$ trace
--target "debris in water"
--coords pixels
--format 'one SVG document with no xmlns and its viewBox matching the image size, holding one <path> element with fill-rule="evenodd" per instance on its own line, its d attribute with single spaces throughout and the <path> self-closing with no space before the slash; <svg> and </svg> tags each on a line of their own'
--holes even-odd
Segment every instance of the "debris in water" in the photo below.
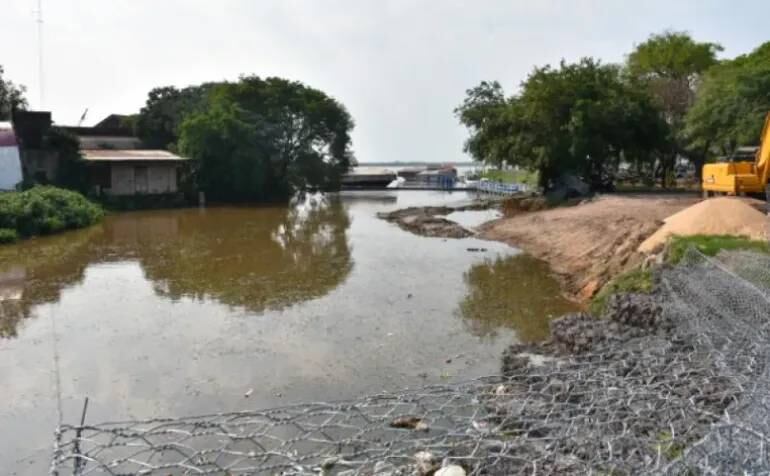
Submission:
<svg viewBox="0 0 770 476">
<path fill-rule="evenodd" d="M 253 392 L 253 388 L 250 388 L 246 393 L 245 391 L 244 397 L 248 399 Z"/>
<path fill-rule="evenodd" d="M 419 431 L 429 431 L 429 426 L 422 418 L 414 416 L 402 416 L 396 418 L 390 422 L 389 426 L 393 428 L 405 429 L 409 429 Z"/>
</svg>

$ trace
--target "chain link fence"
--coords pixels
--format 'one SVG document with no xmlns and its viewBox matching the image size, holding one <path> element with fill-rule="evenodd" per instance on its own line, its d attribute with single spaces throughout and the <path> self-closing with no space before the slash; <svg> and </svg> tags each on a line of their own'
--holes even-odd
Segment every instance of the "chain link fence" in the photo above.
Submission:
<svg viewBox="0 0 770 476">
<path fill-rule="evenodd" d="M 431 474 L 449 463 L 461 466 L 468 475 L 551 474 L 770 474 L 767 446 L 770 429 L 770 344 L 770 258 L 736 251 L 714 260 L 691 250 L 679 266 L 660 270 L 654 296 L 632 296 L 611 301 L 606 319 L 596 320 L 577 313 L 552 323 L 553 339 L 544 345 L 514 346 L 503 357 L 503 375 L 462 383 L 368 397 L 349 402 L 305 404 L 270 410 L 182 418 L 88 425 L 65 425 L 58 429 L 51 473 L 58 475 L 132 474 L 381 475 Z"/>
</svg>

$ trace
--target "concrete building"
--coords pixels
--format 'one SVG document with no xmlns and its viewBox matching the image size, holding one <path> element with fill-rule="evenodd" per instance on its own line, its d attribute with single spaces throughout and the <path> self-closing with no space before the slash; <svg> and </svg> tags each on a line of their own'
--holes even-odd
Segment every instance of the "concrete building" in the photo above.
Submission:
<svg viewBox="0 0 770 476">
<path fill-rule="evenodd" d="M 93 127 L 66 127 L 65 129 L 78 137 L 82 156 L 88 167 L 89 185 L 95 193 L 116 196 L 175 194 L 179 192 L 178 183 L 179 171 L 187 160 L 165 150 L 152 150 L 142 149 L 142 141 L 133 135 L 129 129 L 118 127 L 123 116 L 111 115 Z"/>
<path fill-rule="evenodd" d="M 97 194 L 103 194 L 115 196 L 123 196 L 143 194 L 173 194 L 178 192 L 178 178 L 179 172 L 186 159 L 163 150 L 148 150 L 86 149 L 81 152 L 88 166 L 89 174 L 89 182 Z"/>
<path fill-rule="evenodd" d="M 57 152 L 46 148 L 44 139 L 52 126 L 51 113 L 46 111 L 13 111 L 13 124 L 19 143 L 23 177 L 26 181 L 41 183 L 50 183 L 54 182 L 57 174 L 59 158 Z"/>
<path fill-rule="evenodd" d="M 23 181 L 21 163 L 17 139 L 11 122 L 0 122 L 0 191 L 14 190 L 19 183 Z"/>
</svg>

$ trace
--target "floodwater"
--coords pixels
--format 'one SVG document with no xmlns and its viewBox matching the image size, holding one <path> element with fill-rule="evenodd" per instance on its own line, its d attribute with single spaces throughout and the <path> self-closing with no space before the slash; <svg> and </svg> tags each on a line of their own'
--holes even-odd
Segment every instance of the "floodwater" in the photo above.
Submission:
<svg viewBox="0 0 770 476">
<path fill-rule="evenodd" d="M 546 335 L 548 318 L 573 309 L 573 305 L 559 297 L 559 288 L 543 264 L 503 244 L 472 239 L 459 240 L 418 237 L 375 217 L 375 213 L 413 205 L 458 204 L 469 200 L 466 194 L 404 191 L 381 194 L 354 193 L 291 207 L 222 207 L 113 214 L 93 228 L 0 247 L 0 462 L 3 474 L 44 474 L 49 462 L 54 430 L 60 417 L 69 424 L 79 421 L 84 398 L 90 399 L 86 422 L 183 416 L 278 406 L 304 401 L 338 400 L 372 393 L 498 373 L 501 351 L 512 342 L 536 340 Z M 459 222 L 479 223 L 481 214 L 454 214 Z"/>
</svg>

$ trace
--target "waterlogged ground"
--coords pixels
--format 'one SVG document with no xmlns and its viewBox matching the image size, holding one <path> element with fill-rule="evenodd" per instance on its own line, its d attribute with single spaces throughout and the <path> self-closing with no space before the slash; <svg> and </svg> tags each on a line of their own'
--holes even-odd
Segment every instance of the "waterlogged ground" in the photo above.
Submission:
<svg viewBox="0 0 770 476">
<path fill-rule="evenodd" d="M 95 422 L 232 411 L 283 405 L 296 402 L 352 398 L 362 394 L 498 373 L 501 351 L 514 340 L 536 340 L 546 335 L 548 318 L 572 309 L 543 265 L 503 244 L 473 239 L 451 240 L 415 236 L 375 217 L 375 213 L 409 206 L 466 203 L 468 195 L 407 191 L 384 194 L 353 193 L 324 202 L 296 207 L 228 207 L 115 214 L 89 229 L 0 248 L 0 467 L 14 474 L 42 474 L 47 468 L 55 428 L 60 414 L 66 422 L 78 422 L 85 396 L 91 398 L 86 420 Z M 494 217 L 492 212 L 466 212 L 450 216 L 469 228 Z"/>
</svg>

